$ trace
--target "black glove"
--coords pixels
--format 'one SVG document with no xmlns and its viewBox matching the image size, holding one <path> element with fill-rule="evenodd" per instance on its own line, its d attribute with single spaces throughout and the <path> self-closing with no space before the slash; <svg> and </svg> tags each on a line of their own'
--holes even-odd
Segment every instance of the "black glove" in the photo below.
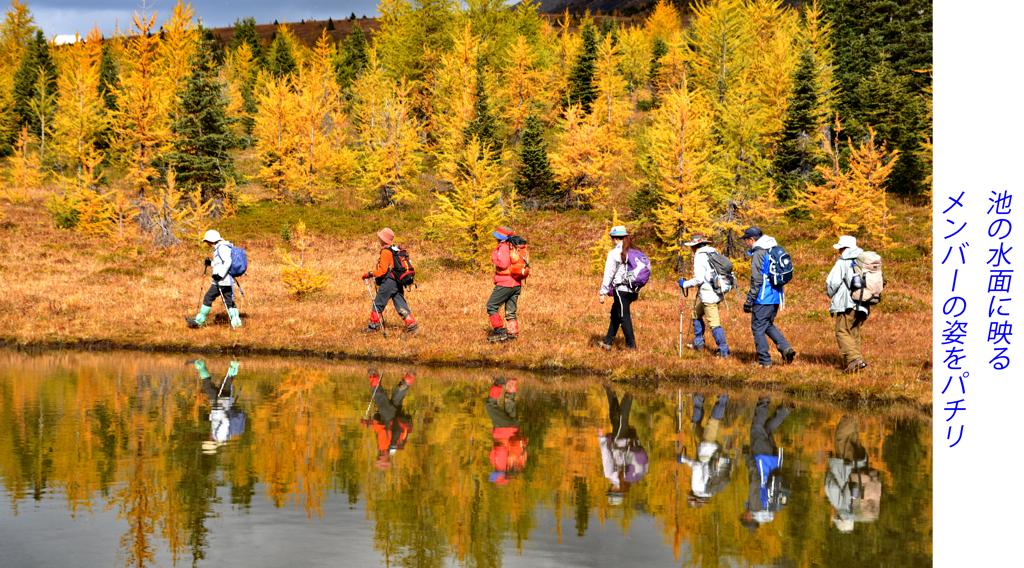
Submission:
<svg viewBox="0 0 1024 568">
<path fill-rule="evenodd" d="M 215 274 L 213 274 L 212 277 L 213 281 L 219 284 L 219 283 L 223 278 L 222 276 L 218 276 Z"/>
<path fill-rule="evenodd" d="M 204 261 L 204 265 L 207 267 L 211 267 L 212 265 L 210 258 L 205 258 Z"/>
<path fill-rule="evenodd" d="M 743 306 L 743 309 L 744 313 L 752 313 L 753 302 L 752 298 L 748 297 Z"/>
</svg>

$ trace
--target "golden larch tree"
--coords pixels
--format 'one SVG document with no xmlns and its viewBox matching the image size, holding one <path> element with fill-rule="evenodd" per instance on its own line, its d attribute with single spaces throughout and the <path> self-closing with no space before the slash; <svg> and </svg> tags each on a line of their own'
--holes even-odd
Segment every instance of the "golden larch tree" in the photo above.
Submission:
<svg viewBox="0 0 1024 568">
<path fill-rule="evenodd" d="M 58 105 L 53 121 L 53 129 L 58 166 L 64 176 L 72 175 L 78 189 L 90 189 L 96 184 L 98 176 L 98 166 L 105 156 L 104 152 L 97 149 L 97 144 L 109 124 L 109 119 L 100 94 L 100 59 L 102 55 L 101 35 L 95 26 L 85 42 L 77 42 L 68 47 L 60 66 L 57 80 L 58 96 Z"/>
<path fill-rule="evenodd" d="M 257 114 L 254 129 L 256 148 L 262 162 L 257 178 L 267 187 L 272 190 L 277 201 L 284 201 L 289 195 L 290 189 L 299 184 L 301 179 L 300 166 L 295 161 L 295 149 L 299 142 L 294 124 L 298 105 L 290 77 L 275 77 L 261 70 L 258 82 Z"/>
<path fill-rule="evenodd" d="M 868 134 L 858 147 L 854 147 L 852 141 L 848 142 L 850 153 L 848 183 L 854 199 L 864 201 L 863 211 L 860 216 L 861 224 L 866 230 L 868 235 L 873 238 L 880 248 L 888 248 L 893 242 L 889 232 L 894 223 L 894 217 L 888 206 L 885 184 L 899 156 L 899 149 L 887 151 L 885 143 L 877 144 L 875 137 L 877 133 L 868 125 Z"/>
<path fill-rule="evenodd" d="M 816 169 L 825 181 L 822 185 L 807 185 L 806 189 L 797 196 L 796 203 L 808 210 L 812 219 L 823 225 L 818 235 L 819 239 L 831 236 L 838 236 L 855 232 L 859 226 L 856 220 L 865 210 L 867 201 L 858 198 L 852 189 L 850 175 L 842 170 L 840 162 L 841 154 L 838 139 L 843 129 L 837 115 L 832 131 L 823 138 L 824 151 L 830 162 L 826 165 L 818 165 Z"/>
<path fill-rule="evenodd" d="M 586 114 L 579 105 L 573 104 L 567 108 L 561 124 L 558 147 L 551 155 L 551 165 L 561 189 L 560 206 L 569 208 L 588 209 L 602 205 L 608 199 L 610 177 L 618 164 L 624 142 L 622 138 L 610 133 L 608 128 L 600 124 L 599 113 Z"/>
<path fill-rule="evenodd" d="M 507 65 L 502 76 L 503 82 L 500 93 L 504 102 L 499 112 L 505 120 L 514 140 L 518 143 L 520 133 L 525 126 L 526 121 L 531 112 L 531 108 L 542 104 L 549 98 L 545 88 L 544 72 L 539 68 L 537 52 L 527 42 L 525 37 L 519 34 L 514 45 L 510 46 L 506 57 Z"/>
</svg>

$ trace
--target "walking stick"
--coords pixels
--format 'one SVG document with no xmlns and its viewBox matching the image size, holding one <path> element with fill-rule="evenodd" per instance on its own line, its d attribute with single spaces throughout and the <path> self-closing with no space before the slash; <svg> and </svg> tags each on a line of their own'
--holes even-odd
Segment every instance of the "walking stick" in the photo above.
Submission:
<svg viewBox="0 0 1024 568">
<path fill-rule="evenodd" d="M 369 411 L 373 404 L 373 399 L 377 390 L 379 388 L 380 384 L 383 379 L 383 373 L 380 374 L 380 380 L 375 388 L 371 394 L 370 402 L 366 411 L 364 414 L 364 422 L 368 417 Z"/>
<path fill-rule="evenodd" d="M 364 283 L 366 284 L 371 301 L 372 311 L 378 314 L 383 337 L 387 338 L 382 312 L 377 312 L 377 310 L 374 301 L 374 296 L 373 292 L 370 288 L 368 279 L 364 279 Z"/>
<path fill-rule="evenodd" d="M 683 325 L 684 297 L 688 295 L 686 289 L 681 287 L 679 321 L 679 359 L 682 355 Z"/>
</svg>

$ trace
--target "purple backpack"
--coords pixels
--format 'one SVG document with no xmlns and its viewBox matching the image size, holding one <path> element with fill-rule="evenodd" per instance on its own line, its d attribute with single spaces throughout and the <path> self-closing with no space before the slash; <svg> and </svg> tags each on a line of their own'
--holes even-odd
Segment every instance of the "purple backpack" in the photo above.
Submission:
<svg viewBox="0 0 1024 568">
<path fill-rule="evenodd" d="M 624 277 L 623 283 L 629 286 L 633 291 L 637 292 L 648 283 L 651 274 L 650 270 L 651 264 L 649 258 L 642 252 L 636 249 L 630 249 L 627 251 L 626 268 L 626 273 Z"/>
</svg>

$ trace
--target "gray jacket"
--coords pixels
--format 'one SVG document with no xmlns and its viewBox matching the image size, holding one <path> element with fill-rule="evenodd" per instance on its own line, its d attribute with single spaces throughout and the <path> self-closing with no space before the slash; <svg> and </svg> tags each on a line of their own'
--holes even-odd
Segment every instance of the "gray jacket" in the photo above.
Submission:
<svg viewBox="0 0 1024 568">
<path fill-rule="evenodd" d="M 232 277 L 228 274 L 231 264 L 231 252 L 233 245 L 228 241 L 222 240 L 215 245 L 211 262 L 212 272 L 214 277 L 220 277 L 219 281 L 215 278 L 211 281 L 222 286 L 232 286 L 234 281 Z"/>
<path fill-rule="evenodd" d="M 857 247 L 852 247 L 846 249 L 837 261 L 826 279 L 826 292 L 831 299 L 830 314 L 842 313 L 850 309 L 855 309 L 869 315 L 869 308 L 853 301 L 851 295 L 852 279 L 854 275 L 852 264 L 863 251 Z"/>
</svg>

